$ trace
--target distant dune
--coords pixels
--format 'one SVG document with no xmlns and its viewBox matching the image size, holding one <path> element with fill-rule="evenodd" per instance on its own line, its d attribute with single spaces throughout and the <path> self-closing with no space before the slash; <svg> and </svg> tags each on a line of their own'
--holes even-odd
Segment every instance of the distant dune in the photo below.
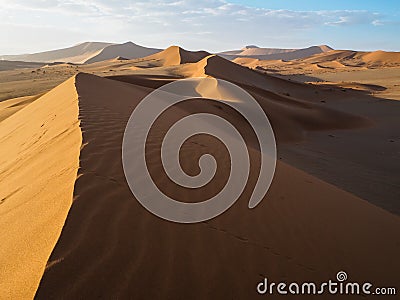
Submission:
<svg viewBox="0 0 400 300">
<path fill-rule="evenodd" d="M 161 51 L 160 49 L 148 48 L 140 46 L 131 42 L 126 42 L 128 43 L 110 45 L 101 50 L 95 55 L 85 61 L 85 63 L 92 63 L 96 62 L 103 61 L 119 57 L 123 57 L 125 59 L 134 59 L 147 56 Z"/>
<path fill-rule="evenodd" d="M 166 49 L 158 53 L 140 59 L 141 64 L 137 65 L 142 65 L 146 67 L 153 67 L 170 66 L 196 62 L 211 54 L 205 51 L 188 51 L 178 46 L 171 46 Z"/>
<path fill-rule="evenodd" d="M 299 49 L 290 49 L 270 48 L 261 48 L 257 46 L 253 45 L 250 45 L 238 50 L 225 51 L 217 54 L 222 55 L 228 55 L 241 56 L 250 55 L 248 56 L 255 55 L 266 55 L 291 52 Z"/>
<path fill-rule="evenodd" d="M 285 72 L 293 72 L 304 73 L 316 71 L 342 70 L 359 69 L 396 67 L 400 65 L 400 52 L 389 52 L 381 51 L 367 52 L 347 50 L 332 50 L 327 52 L 319 53 L 302 58 L 286 61 L 281 59 L 279 60 L 259 59 L 254 57 L 238 57 L 233 60 L 235 63 L 252 68 L 266 71 Z"/>
<path fill-rule="evenodd" d="M 14 55 L 8 55 L 0 56 L 0 60 L 24 61 L 27 62 L 43 62 L 47 63 L 58 62 L 65 62 L 82 64 L 85 63 L 91 63 L 114 58 L 119 56 L 131 59 L 150 55 L 162 50 L 143 47 L 130 42 L 122 44 L 117 44 L 97 42 L 86 42 L 72 47 L 32 54 Z"/>
<path fill-rule="evenodd" d="M 324 45 L 319 46 L 312 46 L 307 48 L 301 49 L 281 49 L 271 48 L 247 47 L 243 49 L 239 50 L 229 51 L 218 53 L 221 57 L 232 60 L 236 58 L 254 58 L 262 60 L 290 60 L 302 58 L 310 56 L 319 53 L 323 53 L 334 50 L 328 46 Z"/>
<path fill-rule="evenodd" d="M 113 45 L 112 43 L 94 42 L 87 42 L 63 49 L 54 50 L 31 54 L 15 55 L 8 55 L 0 56 L 0 59 L 9 60 L 13 60 L 29 62 L 61 62 L 82 63 L 102 49 L 108 46 Z"/>
<path fill-rule="evenodd" d="M 396 66 L 400 65 L 400 52 L 387 52 L 383 51 L 365 52 L 361 51 L 341 50 L 334 50 L 327 53 L 323 53 L 314 55 L 304 59 L 300 59 L 299 62 L 312 63 L 316 63 L 335 62 L 345 66 L 375 67 L 385 67 Z"/>
<path fill-rule="evenodd" d="M 380 51 L 376 51 L 374 52 L 364 53 L 360 58 L 367 64 L 368 64 L 372 66 L 383 66 L 400 65 L 400 52 L 390 52 Z"/>
</svg>

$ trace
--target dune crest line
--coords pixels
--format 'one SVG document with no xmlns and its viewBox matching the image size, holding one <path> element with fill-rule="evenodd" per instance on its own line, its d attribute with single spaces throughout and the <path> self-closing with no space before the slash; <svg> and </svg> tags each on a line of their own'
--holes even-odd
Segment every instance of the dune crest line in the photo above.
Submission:
<svg viewBox="0 0 400 300">
<path fill-rule="evenodd" d="M 79 159 L 82 136 L 79 119 L 78 96 L 75 87 L 75 76 L 68 80 L 6 119 L 0 122 L 0 220 L 0 293 L 3 299 L 26 299 L 33 298 L 45 269 L 49 257 L 60 235 L 69 210 L 72 204 L 74 186 L 79 166 Z"/>
</svg>

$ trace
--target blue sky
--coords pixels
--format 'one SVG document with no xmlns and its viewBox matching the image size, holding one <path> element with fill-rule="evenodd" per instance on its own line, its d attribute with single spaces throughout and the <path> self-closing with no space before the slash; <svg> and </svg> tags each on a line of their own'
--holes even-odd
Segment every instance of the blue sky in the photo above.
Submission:
<svg viewBox="0 0 400 300">
<path fill-rule="evenodd" d="M 332 10 L 368 10 L 390 14 L 397 11 L 397 14 L 400 9 L 399 0 L 368 0 L 360 1 L 338 0 L 331 1 L 305 0 L 256 0 L 248 1 L 236 0 L 232 0 L 231 3 L 241 4 L 247 6 L 260 7 L 272 9 L 284 9 L 302 11 Z"/>
<path fill-rule="evenodd" d="M 332 1 L 304 0 L 257 0 L 253 1 L 233 0 L 158 0 L 142 1 L 120 0 L 66 0 L 0 0 L 0 54 L 28 53 L 64 47 L 86 41 L 124 42 L 129 40 L 145 46 L 164 48 L 170 45 L 179 45 L 190 50 L 204 49 L 213 52 L 240 48 L 246 45 L 253 44 L 263 47 L 300 48 L 312 45 L 327 44 L 337 49 L 376 50 L 385 50 L 400 51 L 400 41 L 398 37 L 400 28 L 400 1 L 389 0 L 373 1 L 350 1 L 336 0 Z"/>
</svg>

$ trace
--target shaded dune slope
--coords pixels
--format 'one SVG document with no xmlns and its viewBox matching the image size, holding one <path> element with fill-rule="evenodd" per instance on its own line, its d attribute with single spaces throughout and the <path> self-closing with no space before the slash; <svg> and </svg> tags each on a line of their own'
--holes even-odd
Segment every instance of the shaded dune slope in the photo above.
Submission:
<svg viewBox="0 0 400 300">
<path fill-rule="evenodd" d="M 78 97 L 75 87 L 75 78 L 71 78 L 48 93 L 28 105 L 32 98 L 25 99 L 25 103 L 19 99 L 14 99 L 14 114 L 6 116 L 0 123 L 0 270 L 0 294 L 2 299 L 28 299 L 33 297 L 45 268 L 46 263 L 59 236 L 69 209 L 72 203 L 73 189 L 79 164 L 79 156 L 82 138 L 78 118 Z M 25 106 L 21 110 L 19 106 Z"/>
<path fill-rule="evenodd" d="M 306 131 L 311 130 L 346 129 L 370 126 L 373 122 L 363 117 L 324 107 L 320 101 L 315 101 L 315 93 L 321 91 L 321 89 L 265 75 L 241 66 L 215 55 L 209 55 L 197 62 L 169 66 L 171 76 L 151 75 L 123 75 L 109 76 L 108 78 L 120 81 L 143 86 L 154 89 L 179 78 L 186 77 L 202 77 L 206 76 L 223 79 L 234 83 L 245 89 L 257 99 L 271 121 L 279 142 L 297 141 L 302 140 Z"/>
<path fill-rule="evenodd" d="M 265 276 L 275 281 L 326 280 L 333 278 L 339 270 L 347 270 L 352 280 L 361 279 L 388 286 L 395 285 L 400 262 L 391 260 L 400 251 L 400 246 L 393 238 L 400 223 L 399 218 L 373 206 L 362 200 L 283 163 L 279 163 L 273 183 L 262 204 L 253 210 L 248 210 L 247 202 L 258 174 L 253 173 L 241 197 L 227 212 L 215 219 L 198 224 L 184 225 L 164 221 L 150 214 L 135 200 L 126 183 L 121 164 L 121 142 L 126 123 L 133 109 L 152 89 L 148 87 L 105 79 L 80 73 L 75 81 L 79 98 L 79 113 L 85 146 L 80 153 L 80 175 L 75 183 L 74 200 L 61 236 L 54 249 L 36 295 L 37 299 L 66 298 L 127 298 L 148 299 L 161 298 L 190 299 L 252 298 L 258 297 L 254 286 Z M 206 100 L 201 104 L 171 108 L 169 116 L 159 121 L 165 125 L 197 108 L 228 117 L 229 111 L 215 103 Z M 201 151 L 197 140 L 185 144 L 182 151 L 183 168 L 193 168 L 193 160 Z M 148 142 L 152 147 L 148 159 L 155 163 L 159 154 L 158 143 L 165 132 L 155 129 Z M 156 180 L 168 194 L 177 189 L 162 175 L 156 163 L 152 170 Z M 215 140 L 201 140 L 219 151 L 215 152 L 217 161 L 226 159 L 226 154 Z M 222 185 L 227 175 L 227 168 L 222 168 L 214 187 Z M 257 148 L 249 148 L 252 163 L 257 164 Z M 193 191 L 177 190 L 182 198 L 193 197 Z"/>
<path fill-rule="evenodd" d="M 302 139 L 305 130 L 316 130 L 356 128 L 368 126 L 372 123 L 365 118 L 353 115 L 343 112 L 327 108 L 311 99 L 315 98 L 315 91 L 301 84 L 289 82 L 281 79 L 263 75 L 214 55 L 211 55 L 194 64 L 190 64 L 182 68 L 183 72 L 186 76 L 193 77 L 211 76 L 233 82 L 244 88 L 254 96 L 259 102 L 270 119 L 279 141 L 290 141 Z M 294 93 L 292 97 L 287 91 L 289 90 Z M 310 99 L 310 101 L 303 100 Z"/>
</svg>

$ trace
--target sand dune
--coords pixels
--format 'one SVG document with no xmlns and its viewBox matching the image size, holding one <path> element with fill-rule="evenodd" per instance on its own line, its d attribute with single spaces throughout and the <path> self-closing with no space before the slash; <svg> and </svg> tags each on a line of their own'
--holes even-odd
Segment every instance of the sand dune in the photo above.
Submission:
<svg viewBox="0 0 400 300">
<path fill-rule="evenodd" d="M 305 131 L 314 128 L 324 129 L 335 128 L 354 128 L 367 126 L 371 123 L 364 118 L 329 109 L 318 103 L 313 103 L 309 101 L 305 101 L 282 91 L 287 91 L 291 84 L 272 77 L 266 77 L 252 70 L 247 69 L 234 63 L 215 55 L 211 55 L 196 63 L 188 65 L 182 68 L 184 76 L 195 77 L 209 76 L 227 80 L 235 83 L 243 87 L 251 93 L 261 104 L 271 121 L 278 136 L 279 141 L 297 140 L 302 139 Z M 301 87 L 292 84 L 291 89 L 297 88 L 301 94 Z"/>
<path fill-rule="evenodd" d="M 307 79 L 314 84 L 326 84 L 346 87 L 347 86 L 357 86 L 355 85 L 366 87 L 364 90 L 377 97 L 385 99 L 400 100 L 400 87 L 399 83 L 400 69 L 399 67 L 392 67 L 388 68 L 381 68 L 352 70 L 351 72 L 328 72 L 314 75 L 314 81 Z M 338 69 L 342 71 L 347 69 Z"/>
<path fill-rule="evenodd" d="M 256 58 L 240 57 L 238 58 L 236 58 L 232 61 L 234 62 L 241 65 L 245 65 L 249 67 L 256 65 L 259 61 L 260 60 Z"/>
<path fill-rule="evenodd" d="M 150 55 L 161 51 L 160 49 L 156 49 L 143 47 L 138 45 L 131 42 L 126 42 L 128 43 L 112 45 L 108 46 L 101 50 L 95 55 L 84 61 L 84 63 L 92 63 L 112 59 L 120 56 L 126 59 L 132 59 L 149 56 Z"/>
<path fill-rule="evenodd" d="M 340 270 L 346 270 L 354 281 L 367 278 L 377 284 L 395 285 L 397 271 L 400 266 L 397 260 L 393 260 L 400 248 L 394 237 L 400 224 L 399 218 L 373 206 L 364 201 L 281 162 L 277 165 L 277 173 L 270 191 L 261 206 L 254 210 L 248 210 L 246 201 L 251 193 L 257 174 L 252 175 L 243 195 L 231 209 L 217 219 L 188 226 L 163 221 L 150 214 L 139 205 L 130 192 L 125 181 L 121 165 L 121 140 L 129 114 L 152 88 L 104 79 L 80 73 L 76 79 L 83 139 L 87 144 L 80 153 L 81 171 L 74 190 L 75 198 L 59 241 L 54 249 L 36 295 L 39 298 L 115 297 L 158 298 L 256 298 L 255 285 L 265 276 L 274 280 L 329 280 Z M 196 100 L 190 105 L 173 108 L 159 123 L 161 129 L 153 132 L 148 143 L 153 147 L 149 154 L 150 170 L 165 193 L 178 193 L 184 200 L 188 197 L 202 199 L 224 182 L 228 169 L 223 167 L 210 189 L 199 193 L 179 189 L 168 181 L 160 169 L 159 158 L 159 143 L 170 123 L 200 109 L 223 116 L 236 124 L 241 132 L 251 138 L 245 123 L 228 109 L 212 101 Z M 185 144 L 181 153 L 183 167 L 192 170 L 193 160 L 205 150 L 197 144 L 210 145 L 218 161 L 226 161 L 225 149 L 214 140 L 199 137 Z M 257 149 L 249 147 L 252 163 L 257 164 Z"/>
<path fill-rule="evenodd" d="M 314 55 L 308 58 L 303 59 L 298 61 L 305 63 L 333 63 L 340 64 L 340 67 L 346 66 L 353 67 L 368 67 L 372 68 L 381 67 L 400 66 L 400 52 L 389 52 L 381 51 L 369 52 L 365 52 L 345 50 L 335 50 L 330 52 Z"/>
<path fill-rule="evenodd" d="M 144 58 L 140 59 L 136 65 L 146 67 L 153 67 L 170 66 L 196 62 L 211 54 L 204 51 L 198 51 L 196 52 L 192 51 L 188 51 L 180 47 L 176 46 L 171 46 L 166 49 L 160 52 L 153 55 L 148 56 Z"/>
<path fill-rule="evenodd" d="M 305 58 L 304 58 L 300 61 L 311 63 L 320 63 L 330 61 L 334 61 L 352 59 L 357 53 L 357 51 L 347 50 L 333 50 L 328 53 L 324 53 L 318 54 Z"/>
<path fill-rule="evenodd" d="M 282 53 L 291 52 L 296 50 L 298 49 L 290 49 L 270 48 L 262 48 L 254 45 L 250 45 L 238 50 L 231 50 L 218 53 L 218 54 L 225 55 L 229 55 L 238 56 L 247 54 L 248 55 L 253 55 L 257 54 L 260 55 L 264 55 Z"/>
<path fill-rule="evenodd" d="M 217 54 L 222 57 L 232 60 L 236 58 L 245 57 L 250 58 L 254 58 L 262 60 L 291 60 L 298 59 L 311 56 L 315 54 L 328 52 L 333 49 L 328 46 L 323 45 L 319 46 L 312 46 L 307 48 L 301 49 L 283 49 L 265 48 L 261 48 L 255 47 L 245 48 L 240 51 L 228 51 Z"/>
<path fill-rule="evenodd" d="M 269 48 L 249 47 L 245 47 L 236 55 L 241 56 L 249 56 L 264 55 L 268 55 L 275 54 L 292 52 L 297 50 L 299 49 L 283 49 Z"/>
<path fill-rule="evenodd" d="M 374 52 L 366 53 L 362 55 L 362 59 L 365 63 L 370 64 L 374 66 L 381 65 L 385 66 L 396 65 L 396 66 L 400 65 L 400 52 L 390 52 L 380 51 L 376 51 Z"/>
<path fill-rule="evenodd" d="M 326 281 L 333 278 L 340 269 L 346 271 L 352 281 L 369 281 L 378 286 L 397 286 L 400 261 L 396 259 L 400 248 L 397 238 L 400 226 L 400 218 L 381 208 L 396 212 L 399 182 L 397 178 L 398 102 L 369 97 L 366 92 L 381 92 L 381 86 L 368 83 L 350 82 L 354 72 L 338 71 L 356 68 L 372 72 L 397 69 L 387 67 L 396 62 L 397 56 L 379 52 L 367 54 L 350 51 L 334 51 L 288 62 L 280 60 L 268 61 L 245 57 L 236 58 L 234 62 L 203 51 L 193 52 L 174 46 L 145 58 L 131 59 L 117 55 L 102 60 L 111 53 L 104 51 L 97 62 L 81 65 L 59 64 L 41 68 L 0 72 L 0 99 L 16 93 L 31 95 L 50 88 L 69 76 L 74 76 L 43 95 L 11 99 L 0 103 L 0 275 L 0 298 L 75 299 L 87 298 L 192 299 L 259 298 L 254 287 L 264 276 L 273 281 Z M 166 175 L 160 160 L 160 144 L 166 132 L 174 122 L 196 112 L 207 112 L 218 115 L 235 125 L 247 142 L 251 163 L 251 175 L 243 193 L 235 205 L 218 218 L 197 224 L 185 225 L 164 221 L 147 212 L 133 196 L 127 185 L 121 165 L 122 137 L 130 114 L 145 96 L 156 88 L 178 79 L 198 76 L 225 79 L 242 87 L 254 97 L 268 116 L 277 138 L 279 161 L 272 186 L 260 205 L 251 211 L 246 207 L 257 179 L 260 160 L 259 148 L 254 133 L 245 119 L 221 102 L 204 99 L 194 99 L 171 108 L 157 120 L 147 142 L 149 172 L 162 191 L 182 201 L 203 201 L 222 189 L 230 171 L 229 156 L 224 146 L 214 138 L 198 135 L 187 140 L 181 149 L 180 158 L 183 169 L 193 175 L 198 173 L 198 158 L 205 153 L 212 153 L 218 163 L 217 175 L 208 186 L 194 190 L 176 186 Z M 342 86 L 305 84 L 264 74 L 273 67 L 313 74 L 333 74 L 345 81 Z M 217 85 L 208 85 L 207 94 L 225 92 Z M 258 53 L 255 47 L 248 47 L 248 52 Z M 80 70 L 101 76 L 80 73 L 75 76 Z"/>
<path fill-rule="evenodd" d="M 88 58 L 95 54 L 102 49 L 113 44 L 109 43 L 95 42 L 86 42 L 74 46 L 63 49 L 54 50 L 31 54 L 13 55 L 8 55 L 0 56 L 0 59 L 11 60 L 16 60 L 30 62 L 62 62 L 81 63 L 85 62 Z"/>
<path fill-rule="evenodd" d="M 256 61 L 248 59 L 236 58 L 234 61 L 239 64 L 254 68 L 260 67 L 267 68 L 274 68 L 277 70 L 286 68 L 289 70 L 293 70 L 298 66 L 299 71 L 303 70 L 303 72 L 309 69 L 324 68 L 335 70 L 339 68 L 348 67 L 349 71 L 352 68 L 379 68 L 400 66 L 400 52 L 386 52 L 382 51 L 368 52 L 363 52 L 347 50 L 333 50 L 328 52 L 312 55 L 298 59 L 292 60 L 289 62 L 282 61 L 259 59 Z"/>
<path fill-rule="evenodd" d="M 122 56 L 130 59 L 147 56 L 162 51 L 159 49 L 147 48 L 135 44 L 131 42 L 127 42 L 122 44 L 117 44 L 97 42 L 87 42 L 68 48 L 55 50 L 31 54 L 15 55 L 8 55 L 0 56 L 0 60 L 15 60 L 27 62 L 44 62 L 48 63 L 55 62 L 63 62 L 76 63 L 80 64 L 97 62 L 112 59 L 119 56 Z"/>
<path fill-rule="evenodd" d="M 0 122 L 0 241 L 0 294 L 2 299 L 29 299 L 33 297 L 45 268 L 48 258 L 58 239 L 69 209 L 72 203 L 73 191 L 79 164 L 79 152 L 81 145 L 81 134 L 78 118 L 78 97 L 74 84 L 75 80 L 72 78 L 12 115 Z"/>
<path fill-rule="evenodd" d="M 343 64 L 337 61 L 326 61 L 328 62 L 323 62 L 316 64 L 318 67 L 322 68 L 335 69 L 343 68 L 347 67 Z"/>
<path fill-rule="evenodd" d="M 400 52 L 387 52 L 381 51 L 369 52 L 365 52 L 346 50 L 333 50 L 326 53 L 322 53 L 299 59 L 289 61 L 275 60 L 263 60 L 247 58 L 237 58 L 233 60 L 236 63 L 261 72 L 275 75 L 302 82 L 323 84 L 345 88 L 350 88 L 364 91 L 382 98 L 399 99 L 400 91 L 397 78 L 400 74 Z M 369 88 L 374 85 L 376 88 Z"/>
</svg>

